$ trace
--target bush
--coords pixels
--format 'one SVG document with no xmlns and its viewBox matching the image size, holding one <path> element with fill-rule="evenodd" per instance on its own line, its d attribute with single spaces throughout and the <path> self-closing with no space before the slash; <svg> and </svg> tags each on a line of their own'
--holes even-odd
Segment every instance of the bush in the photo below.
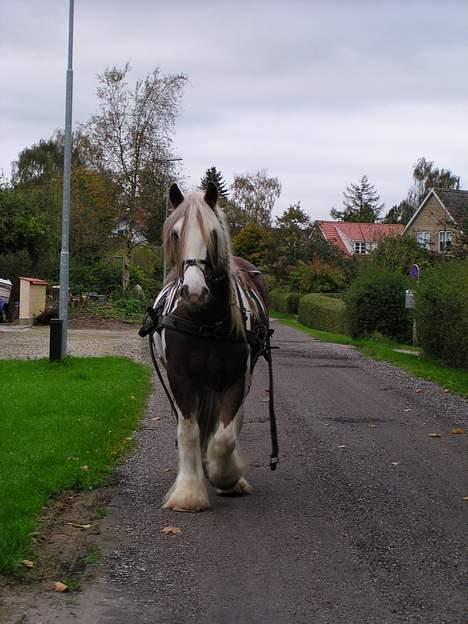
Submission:
<svg viewBox="0 0 468 624">
<path fill-rule="evenodd" d="M 351 285 L 349 290 L 345 297 L 346 313 L 350 331 L 353 337 L 365 337 L 377 332 L 389 338 L 402 342 L 407 342 L 411 340 L 412 330 L 412 323 L 410 311 L 405 308 L 405 291 L 409 286 L 409 280 L 398 270 L 393 270 L 371 265 L 364 265 L 359 275 Z"/>
<path fill-rule="evenodd" d="M 347 333 L 347 327 L 345 317 L 345 307 L 343 301 L 337 298 L 319 294 L 313 293 L 301 297 L 298 308 L 298 320 L 309 327 L 316 329 L 338 333 Z"/>
<path fill-rule="evenodd" d="M 270 294 L 270 300 L 271 308 L 279 312 L 297 314 L 299 301 L 302 293 L 292 292 L 285 288 L 274 288 Z"/>
<path fill-rule="evenodd" d="M 317 259 L 307 264 L 301 261 L 290 271 L 288 282 L 294 290 L 306 293 L 313 292 L 321 292 L 325 293 L 332 292 L 342 289 L 345 283 L 345 274 L 337 267 Z"/>
<path fill-rule="evenodd" d="M 109 259 L 102 259 L 92 263 L 84 264 L 72 261 L 70 265 L 70 275 L 69 279 L 70 285 L 70 290 L 75 294 L 86 292 L 95 292 L 108 295 L 113 292 L 117 292 L 122 289 L 122 272 L 121 263 L 117 262 L 114 258 Z"/>
<path fill-rule="evenodd" d="M 425 355 L 441 359 L 448 364 L 454 366 L 468 367 L 468 259 L 457 261 L 446 261 L 434 266 L 421 274 L 421 281 L 417 289 L 416 300 L 416 318 L 418 339 Z"/>
</svg>

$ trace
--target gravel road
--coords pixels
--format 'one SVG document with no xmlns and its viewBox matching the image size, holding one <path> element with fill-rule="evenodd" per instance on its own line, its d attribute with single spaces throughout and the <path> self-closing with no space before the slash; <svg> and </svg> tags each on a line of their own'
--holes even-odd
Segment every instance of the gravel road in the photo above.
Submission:
<svg viewBox="0 0 468 624">
<path fill-rule="evenodd" d="M 462 624 L 467 603 L 463 585 L 467 565 L 462 555 L 466 537 L 463 515 L 468 486 L 463 471 L 467 437 L 450 433 L 456 427 L 467 427 L 468 402 L 431 383 L 415 379 L 389 365 L 367 360 L 349 347 L 319 343 L 290 328 L 275 324 L 275 352 L 276 406 L 279 422 L 280 464 L 275 474 L 268 469 L 269 439 L 266 396 L 267 370 L 260 362 L 247 404 L 242 441 L 250 466 L 248 477 L 255 490 L 252 495 L 241 498 L 212 497 L 212 510 L 199 514 L 178 514 L 161 510 L 159 504 L 175 475 L 174 425 L 166 402 L 158 389 L 152 398 L 143 429 L 137 433 L 138 448 L 118 470 L 119 485 L 103 527 L 99 545 L 105 555 L 95 580 L 72 598 L 50 592 L 36 597 L 10 623 L 39 624 L 183 624 L 191 622 L 214 624 L 400 624 Z M 108 335 L 97 352 L 126 353 L 143 361 L 147 353 L 139 341 L 123 333 L 124 346 L 119 346 L 119 338 Z M 80 345 L 101 343 L 96 336 L 81 340 L 71 336 L 71 352 Z M 167 537 L 160 532 L 166 525 L 181 528 L 181 534 Z M 0 333 L 0 353 L 6 353 L 4 335 Z"/>
</svg>

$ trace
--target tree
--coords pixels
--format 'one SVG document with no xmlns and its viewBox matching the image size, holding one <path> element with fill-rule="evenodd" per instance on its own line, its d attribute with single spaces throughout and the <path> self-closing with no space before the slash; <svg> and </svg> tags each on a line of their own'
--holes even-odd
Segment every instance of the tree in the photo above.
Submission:
<svg viewBox="0 0 468 624">
<path fill-rule="evenodd" d="M 344 210 L 340 211 L 332 208 L 330 214 L 333 219 L 337 219 L 342 221 L 372 223 L 378 221 L 379 215 L 383 208 L 384 204 L 380 202 L 380 198 L 374 186 L 369 181 L 366 175 L 363 175 L 358 184 L 353 184 L 349 185 L 343 194 L 344 198 L 343 202 Z"/>
<path fill-rule="evenodd" d="M 409 199 L 417 209 L 431 188 L 437 188 L 447 190 L 459 190 L 460 186 L 460 177 L 452 174 L 451 170 L 435 167 L 433 161 L 428 161 L 423 157 L 416 162 L 413 171 L 413 178 L 414 182 L 413 187 L 409 193 Z"/>
<path fill-rule="evenodd" d="M 89 141 L 89 159 L 98 170 L 104 173 L 111 180 L 114 191 L 114 200 L 119 213 L 119 226 L 115 231 L 124 245 L 124 285 L 128 287 L 129 275 L 129 265 L 133 249 L 144 241 L 154 204 L 154 195 L 159 189 L 162 175 L 169 177 L 171 164 L 166 160 L 170 155 L 173 132 L 183 88 L 187 79 L 184 74 L 162 75 L 157 67 L 142 80 L 137 80 L 133 90 L 128 85 L 129 63 L 122 68 L 114 67 L 108 68 L 100 75 L 97 91 L 99 110 L 83 129 L 86 133 Z"/>
<path fill-rule="evenodd" d="M 415 207 L 413 203 L 407 199 L 406 199 L 397 204 L 394 205 L 385 216 L 382 223 L 393 224 L 399 224 L 406 225 L 409 221 L 414 213 Z"/>
<path fill-rule="evenodd" d="M 243 212 L 248 222 L 255 223 L 263 227 L 270 227 L 271 223 L 271 216 L 274 205 L 281 193 L 281 185 L 277 177 L 268 177 L 267 172 L 264 168 L 255 174 L 235 175 L 233 183 L 231 186 L 231 199 Z"/>
<path fill-rule="evenodd" d="M 233 238 L 232 243 L 233 250 L 235 254 L 248 260 L 258 266 L 263 265 L 267 258 L 268 254 L 268 250 L 271 243 L 270 233 L 256 223 L 249 223 Z"/>
<path fill-rule="evenodd" d="M 282 215 L 276 218 L 274 230 L 272 232 L 275 242 L 274 246 L 276 258 L 283 258 L 286 265 L 295 263 L 299 260 L 304 258 L 305 246 L 312 224 L 309 216 L 304 212 L 300 206 L 300 202 L 290 205 L 288 209 L 284 211 Z"/>
<path fill-rule="evenodd" d="M 228 198 L 229 192 L 222 174 L 221 172 L 217 170 L 215 166 L 207 169 L 200 183 L 200 190 L 206 190 L 209 182 L 213 182 L 216 186 L 218 190 L 218 197 L 225 200 Z"/>
<path fill-rule="evenodd" d="M 413 167 L 412 175 L 413 181 L 413 185 L 409 190 L 406 198 L 392 207 L 383 219 L 383 223 L 399 223 L 405 225 L 409 222 L 414 213 L 422 202 L 431 188 L 447 190 L 458 190 L 460 186 L 460 178 L 447 169 L 435 167 L 433 162 L 421 157 L 417 161 Z"/>
</svg>

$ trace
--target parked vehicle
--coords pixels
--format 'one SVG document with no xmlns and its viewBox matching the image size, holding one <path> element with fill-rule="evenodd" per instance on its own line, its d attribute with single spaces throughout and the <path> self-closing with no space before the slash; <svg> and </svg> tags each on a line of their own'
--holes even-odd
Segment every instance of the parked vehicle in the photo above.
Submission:
<svg viewBox="0 0 468 624">
<path fill-rule="evenodd" d="M 12 282 L 7 279 L 0 278 L 0 322 L 3 322 L 7 320 L 8 307 L 12 286 Z"/>
</svg>

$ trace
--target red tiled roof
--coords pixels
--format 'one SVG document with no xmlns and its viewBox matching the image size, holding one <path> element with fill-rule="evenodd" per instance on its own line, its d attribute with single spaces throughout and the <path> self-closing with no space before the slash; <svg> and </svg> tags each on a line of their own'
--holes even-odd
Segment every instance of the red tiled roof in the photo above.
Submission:
<svg viewBox="0 0 468 624">
<path fill-rule="evenodd" d="M 386 237 L 402 235 L 404 229 L 404 225 L 396 224 L 364 223 L 325 221 L 317 221 L 318 226 L 326 239 L 348 255 L 351 255 L 343 241 L 343 237 L 351 241 L 374 242 Z"/>
</svg>

